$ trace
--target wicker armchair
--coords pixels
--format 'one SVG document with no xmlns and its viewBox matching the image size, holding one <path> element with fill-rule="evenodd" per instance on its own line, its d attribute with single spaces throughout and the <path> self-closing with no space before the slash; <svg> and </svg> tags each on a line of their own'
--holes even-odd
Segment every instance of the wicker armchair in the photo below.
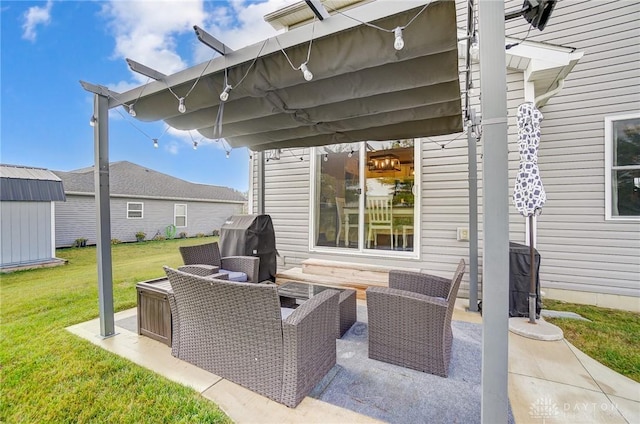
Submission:
<svg viewBox="0 0 640 424">
<path fill-rule="evenodd" d="M 393 270 L 389 274 L 389 287 L 369 287 L 366 291 L 369 332 L 369 357 L 378 360 L 437 375 L 447 377 L 451 355 L 452 337 L 451 322 L 454 305 L 458 290 L 465 268 L 465 262 L 461 259 L 452 280 L 421 273 Z"/>
<path fill-rule="evenodd" d="M 233 276 L 234 271 L 246 274 L 247 279 L 246 282 L 255 283 L 259 283 L 259 258 L 250 256 L 237 256 L 221 257 L 219 247 L 217 242 L 200 245 L 178 247 L 185 265 L 198 265 L 184 270 L 190 273 L 203 276 L 213 274 L 219 272 L 225 273 L 232 272 L 228 280 L 241 281 L 244 279 L 237 280 Z M 196 271 L 197 266 L 202 266 L 202 272 Z M 212 266 L 219 269 L 213 270 Z"/>
<path fill-rule="evenodd" d="M 243 386 L 289 407 L 295 407 L 315 386 L 336 363 L 336 341 L 339 315 L 338 310 L 339 291 L 325 290 L 301 305 L 286 318 L 282 320 L 277 285 L 238 283 L 206 278 L 164 267 L 173 291 L 170 301 L 173 320 L 172 355 Z"/>
</svg>

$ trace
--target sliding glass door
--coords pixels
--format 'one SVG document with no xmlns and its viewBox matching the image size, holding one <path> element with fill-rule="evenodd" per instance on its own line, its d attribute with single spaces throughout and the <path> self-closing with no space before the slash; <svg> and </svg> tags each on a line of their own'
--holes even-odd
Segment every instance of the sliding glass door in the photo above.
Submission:
<svg viewBox="0 0 640 424">
<path fill-rule="evenodd" d="M 366 251 L 414 251 L 416 190 L 415 185 L 415 149 L 413 139 L 389 141 L 376 141 L 320 147 L 315 149 L 315 194 L 314 198 L 315 246 Z"/>
<path fill-rule="evenodd" d="M 360 180 L 360 143 L 329 146 L 316 149 L 315 160 L 316 168 L 315 179 L 315 245 L 327 247 L 358 248 L 358 237 L 357 216 L 349 216 L 347 211 L 359 208 Z M 347 227 L 346 217 L 350 218 L 349 227 Z"/>
</svg>

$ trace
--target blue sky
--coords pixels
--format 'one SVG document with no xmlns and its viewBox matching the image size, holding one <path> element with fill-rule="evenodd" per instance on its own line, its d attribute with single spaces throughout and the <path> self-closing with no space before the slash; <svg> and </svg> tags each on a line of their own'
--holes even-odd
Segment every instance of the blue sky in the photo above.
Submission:
<svg viewBox="0 0 640 424">
<path fill-rule="evenodd" d="M 213 52 L 196 40 L 192 27 L 198 24 L 235 50 L 277 34 L 262 18 L 265 14 L 295 2 L 295 0 L 165 1 L 8 1 L 2 0 L 1 4 L 1 47 L 0 162 L 66 171 L 93 165 L 93 129 L 89 126 L 93 97 L 80 86 L 79 80 L 107 86 L 115 91 L 122 92 L 146 82 L 147 78 L 131 72 L 123 59 L 127 57 L 168 74 L 211 59 Z M 204 141 L 193 151 L 190 134 L 170 131 L 160 138 L 158 149 L 154 149 L 150 138 L 158 138 L 165 130 L 164 123 L 142 123 L 131 118 L 119 107 L 120 113 L 111 111 L 110 128 L 110 162 L 125 160 L 190 181 L 231 187 L 241 191 L 248 190 L 248 164 L 250 151 L 243 149 L 234 149 L 227 160 L 223 147 L 217 143 Z M 199 134 L 193 132 L 193 139 L 200 140 Z"/>
</svg>

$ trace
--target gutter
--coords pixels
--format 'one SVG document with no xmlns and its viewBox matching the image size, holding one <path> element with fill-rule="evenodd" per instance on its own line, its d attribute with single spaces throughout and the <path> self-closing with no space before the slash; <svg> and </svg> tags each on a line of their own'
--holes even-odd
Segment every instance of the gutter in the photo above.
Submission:
<svg viewBox="0 0 640 424">
<path fill-rule="evenodd" d="M 536 107 L 540 107 L 538 106 L 544 101 L 550 98 L 560 92 L 564 86 L 564 82 L 565 82 L 564 78 L 557 80 L 557 83 L 556 88 L 541 95 L 535 98 L 534 103 Z"/>
<path fill-rule="evenodd" d="M 232 200 L 212 199 L 190 198 L 173 197 L 155 196 L 144 195 L 122 194 L 110 194 L 110 198 L 126 198 L 133 199 L 156 200 L 178 201 L 197 202 L 214 203 L 237 204 L 244 204 L 248 202 L 245 200 Z M 65 194 L 70 195 L 94 197 L 96 193 L 90 192 L 86 192 L 66 191 Z"/>
</svg>

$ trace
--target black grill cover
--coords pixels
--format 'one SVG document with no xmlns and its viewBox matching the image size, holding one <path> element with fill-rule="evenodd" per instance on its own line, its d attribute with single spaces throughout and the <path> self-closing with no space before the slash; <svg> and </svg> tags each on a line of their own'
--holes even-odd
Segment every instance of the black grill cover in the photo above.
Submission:
<svg viewBox="0 0 640 424">
<path fill-rule="evenodd" d="M 531 270 L 530 261 L 530 247 L 526 245 L 510 242 L 509 245 L 509 269 L 510 267 L 509 280 L 510 295 L 509 298 L 509 317 L 529 317 L 529 310 L 528 300 L 530 285 L 530 274 Z M 536 302 L 536 317 L 539 318 L 542 305 L 540 293 L 539 275 L 540 261 L 540 256 L 537 250 L 534 249 L 535 264 Z"/>
<path fill-rule="evenodd" d="M 276 254 L 277 256 L 275 237 L 272 221 L 270 215 L 235 215 L 228 218 L 220 230 L 220 239 L 219 243 L 222 256 L 256 256 L 260 258 L 259 271 L 259 283 L 266 280 L 275 281 L 277 267 Z"/>
</svg>

